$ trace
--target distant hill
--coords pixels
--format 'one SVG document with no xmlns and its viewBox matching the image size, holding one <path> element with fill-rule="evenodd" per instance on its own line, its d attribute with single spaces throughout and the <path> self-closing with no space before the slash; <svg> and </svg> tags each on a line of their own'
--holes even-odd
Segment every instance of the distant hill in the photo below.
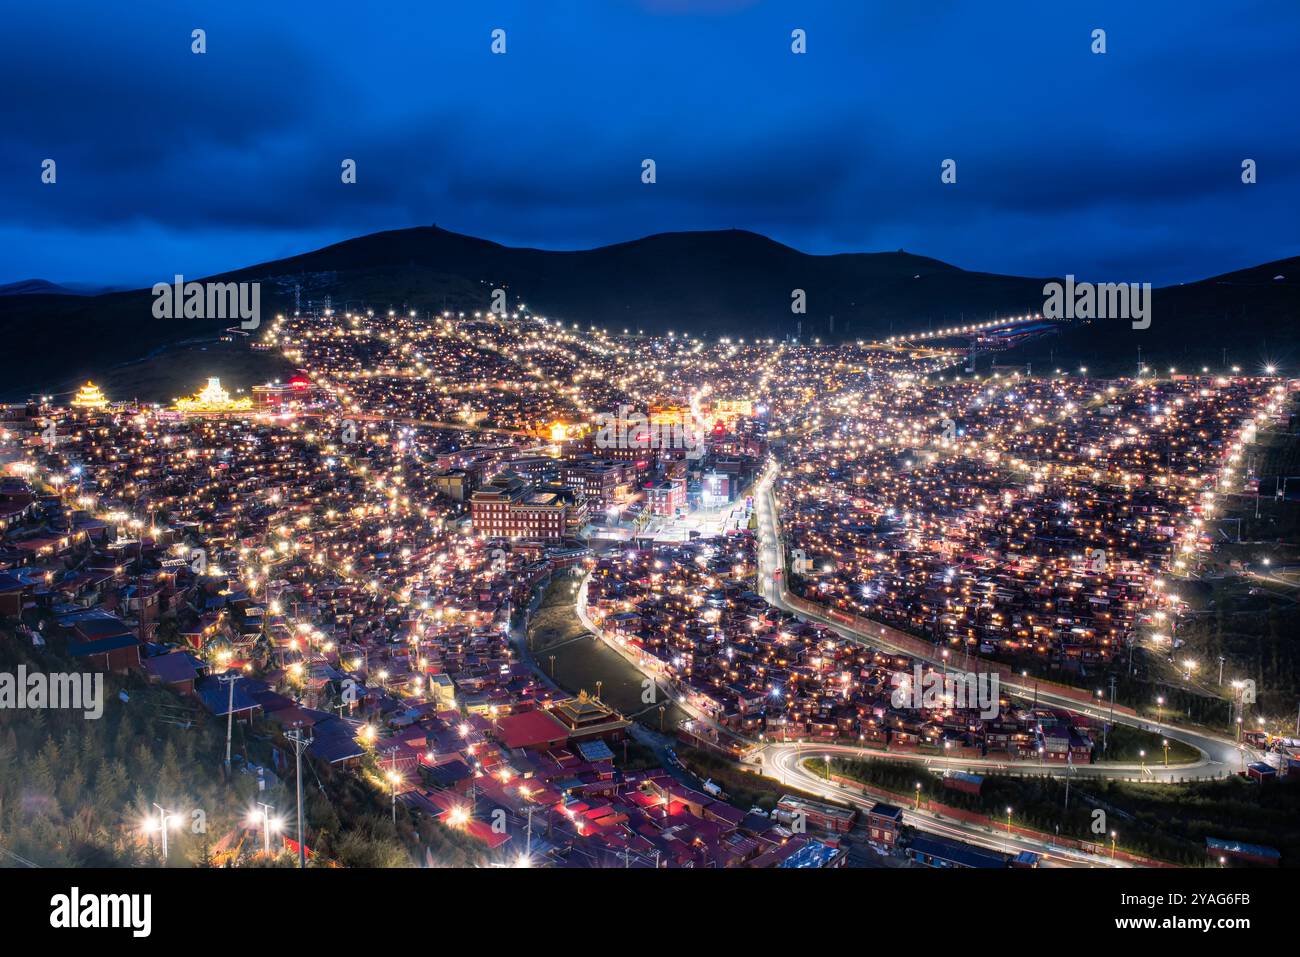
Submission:
<svg viewBox="0 0 1300 957">
<path fill-rule="evenodd" d="M 0 296 L 28 295 L 33 294 L 59 294 L 76 295 L 80 294 L 76 290 L 53 283 L 43 279 L 29 279 L 6 284 L 0 284 Z"/>
<path fill-rule="evenodd" d="M 82 283 L 70 283 L 60 284 L 42 279 L 28 279 L 6 284 L 0 284 L 0 296 L 43 294 L 56 294 L 82 296 L 93 296 L 115 291 L 120 291 L 126 287 L 97 285 Z"/>
<path fill-rule="evenodd" d="M 1246 373 L 1259 373 L 1269 363 L 1291 376 L 1300 375 L 1300 256 L 1207 279 L 1153 290 L 1152 327 L 1135 331 L 1127 321 L 1106 319 L 1069 327 L 1059 336 L 1038 340 L 998 361 L 1032 361 L 1036 372 L 1082 365 L 1108 372 L 1135 372 L 1140 351 L 1142 362 L 1163 374 L 1170 367 L 1187 371 L 1237 365 Z"/>
<path fill-rule="evenodd" d="M 506 287 L 512 305 L 522 301 L 537 313 L 584 325 L 599 324 L 610 330 L 676 331 L 705 336 L 782 337 L 799 334 L 824 341 L 876 337 L 1041 310 L 1045 279 L 971 272 L 907 251 L 811 256 L 752 232 L 737 230 L 667 233 L 589 250 L 557 251 L 510 247 L 430 226 L 374 233 L 293 257 L 244 268 L 209 279 L 261 282 L 263 314 L 293 309 L 295 287 L 304 305 L 329 300 L 340 310 L 368 303 L 376 308 L 470 311 L 487 307 L 493 287 Z M 1242 365 L 1267 355 L 1280 362 L 1299 357 L 1300 258 L 1156 291 L 1152 328 L 1137 332 L 1118 319 L 1094 322 L 1027 346 L 1022 357 L 1040 363 L 1086 363 L 1127 368 L 1139 344 L 1149 362 L 1217 362 L 1224 348 Z M 36 390 L 56 391 L 187 339 L 211 338 L 228 322 L 154 318 L 148 289 L 86 297 L 52 290 L 0 297 L 0 331 L 12 345 L 0 362 L 0 394 L 12 398 Z M 806 292 L 807 314 L 791 313 L 792 292 Z"/>
<path fill-rule="evenodd" d="M 383 232 L 340 243 L 311 253 L 237 271 L 229 278 L 275 280 L 288 292 L 297 276 L 307 277 L 315 300 L 328 293 L 336 305 L 353 298 L 417 309 L 485 308 L 492 288 L 507 287 L 512 304 L 522 300 L 537 312 L 583 325 L 598 324 L 612 330 L 678 331 L 704 335 L 795 336 L 802 319 L 804 336 L 859 337 L 887 332 L 892 324 L 903 329 L 1010 309 L 1026 311 L 1042 301 L 1041 281 L 968 272 L 936 260 L 903 252 L 812 256 L 751 232 L 739 230 L 667 233 L 589 250 L 563 252 L 511 247 L 446 231 L 435 226 Z M 795 288 L 807 293 L 807 315 L 797 316 L 790 311 Z"/>
</svg>

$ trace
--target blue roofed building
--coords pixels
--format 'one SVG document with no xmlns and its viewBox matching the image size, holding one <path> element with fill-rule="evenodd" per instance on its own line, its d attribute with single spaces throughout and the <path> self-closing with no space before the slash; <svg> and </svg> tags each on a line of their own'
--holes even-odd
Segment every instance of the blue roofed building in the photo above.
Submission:
<svg viewBox="0 0 1300 957">
<path fill-rule="evenodd" d="M 847 858 L 846 850 L 815 840 L 810 840 L 779 864 L 778 868 L 819 868 L 842 867 Z"/>
<path fill-rule="evenodd" d="M 907 856 L 913 863 L 932 868 L 959 868 L 1000 869 L 1008 866 L 1006 855 L 959 842 L 926 835 L 915 835 L 906 850 Z"/>
</svg>

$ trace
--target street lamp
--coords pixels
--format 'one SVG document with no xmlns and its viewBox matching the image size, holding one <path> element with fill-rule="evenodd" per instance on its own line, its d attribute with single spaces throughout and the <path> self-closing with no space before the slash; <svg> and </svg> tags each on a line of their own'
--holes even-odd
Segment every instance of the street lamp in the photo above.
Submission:
<svg viewBox="0 0 1300 957">
<path fill-rule="evenodd" d="M 1167 739 L 1162 740 L 1162 745 L 1164 752 L 1164 764 L 1167 769 L 1169 762 L 1169 743 Z"/>
<path fill-rule="evenodd" d="M 1112 848 L 1111 847 L 1112 853 L 1112 861 L 1115 857 L 1116 847 L 1117 832 L 1112 830 L 1110 833 Z"/>
<path fill-rule="evenodd" d="M 395 826 L 396 820 L 396 790 L 398 785 L 401 781 L 401 775 L 395 770 L 390 770 L 387 776 L 391 785 L 392 803 L 392 821 Z"/>
<path fill-rule="evenodd" d="M 260 814 L 255 811 L 249 814 L 248 825 L 252 828 L 261 825 L 263 832 L 264 855 L 270 856 L 270 835 L 272 830 L 280 830 L 282 823 L 279 818 L 272 819 L 270 815 L 271 805 L 261 802 L 257 803 L 262 810 Z"/>
<path fill-rule="evenodd" d="M 155 802 L 152 806 L 158 809 L 159 814 L 158 821 L 154 822 L 152 817 L 147 818 L 143 825 L 146 832 L 159 831 L 161 838 L 162 864 L 167 865 L 168 855 L 168 846 L 167 831 L 172 824 L 175 816 Z"/>
<path fill-rule="evenodd" d="M 1164 700 L 1163 696 L 1158 696 L 1156 700 L 1157 705 L 1158 723 L 1162 721 L 1162 711 Z"/>
<path fill-rule="evenodd" d="M 921 784 L 918 780 L 914 785 L 915 791 L 915 798 L 914 809 L 919 809 L 919 802 L 921 790 Z"/>
</svg>

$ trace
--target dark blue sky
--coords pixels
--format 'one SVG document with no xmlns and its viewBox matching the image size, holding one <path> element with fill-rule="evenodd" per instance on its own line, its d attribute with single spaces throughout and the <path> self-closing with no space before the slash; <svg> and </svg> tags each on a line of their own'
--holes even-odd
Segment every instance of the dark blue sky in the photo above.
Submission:
<svg viewBox="0 0 1300 957">
<path fill-rule="evenodd" d="M 1299 2 L 1024 2 L 672 0 L 460 0 L 152 2 L 75 3 L 9 5 L 0 32 L 0 282 L 27 278 L 145 285 L 179 272 L 194 277 L 299 252 L 375 230 L 431 223 L 511 244 L 573 249 L 674 229 L 744 227 L 816 253 L 908 249 L 974 270 L 1169 283 L 1300 254 Z M 58 160 L 58 185 L 39 183 L 41 160 Z M 340 161 L 358 160 L 358 184 L 340 184 Z M 790 30 L 807 29 L 808 54 L 790 53 Z M 1259 185 L 1241 185 L 1240 163 L 1258 161 Z M 940 184 L 940 162 L 958 161 L 958 184 Z M 208 53 L 190 53 L 192 28 L 207 29 Z M 507 55 L 490 53 L 490 32 L 507 29 Z M 1107 30 L 1107 54 L 1090 53 L 1090 31 Z M 658 163 L 658 183 L 640 183 L 641 160 Z"/>
</svg>

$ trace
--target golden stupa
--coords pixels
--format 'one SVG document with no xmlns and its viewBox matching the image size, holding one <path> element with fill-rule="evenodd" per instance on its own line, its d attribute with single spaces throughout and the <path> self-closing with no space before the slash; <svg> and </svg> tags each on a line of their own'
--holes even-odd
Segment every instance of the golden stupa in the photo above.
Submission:
<svg viewBox="0 0 1300 957">
<path fill-rule="evenodd" d="M 174 405 L 175 410 L 183 413 L 212 414 L 248 411 L 252 409 L 252 399 L 248 397 L 234 399 L 220 384 L 219 377 L 209 377 L 205 387 L 190 397 L 176 399 Z"/>
<path fill-rule="evenodd" d="M 99 410 L 107 407 L 108 401 L 99 388 L 90 380 L 80 388 L 70 403 L 73 408 Z"/>
</svg>

